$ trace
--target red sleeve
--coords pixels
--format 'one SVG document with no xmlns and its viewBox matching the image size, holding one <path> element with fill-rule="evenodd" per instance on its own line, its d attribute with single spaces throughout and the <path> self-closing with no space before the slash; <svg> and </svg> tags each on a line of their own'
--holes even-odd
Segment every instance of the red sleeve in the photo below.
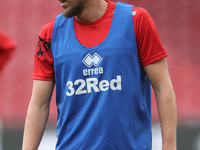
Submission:
<svg viewBox="0 0 200 150">
<path fill-rule="evenodd" d="M 156 26 L 155 25 L 152 19 L 146 10 L 138 7 L 133 7 L 133 18 L 135 34 L 137 42 L 138 53 L 141 64 L 144 66 L 148 65 L 161 59 L 167 57 L 167 54 L 160 41 Z"/>
<path fill-rule="evenodd" d="M 38 40 L 35 54 L 34 61 L 34 67 L 32 77 L 35 80 L 45 80 L 47 81 L 54 80 L 55 76 L 54 71 L 53 58 L 51 52 L 51 44 L 53 29 L 55 19 L 52 20 L 43 26 L 38 36 Z"/>
<path fill-rule="evenodd" d="M 4 65 L 10 57 L 12 54 L 16 46 L 16 44 L 14 40 L 13 40 L 0 30 L 0 70 L 2 69 Z"/>
</svg>

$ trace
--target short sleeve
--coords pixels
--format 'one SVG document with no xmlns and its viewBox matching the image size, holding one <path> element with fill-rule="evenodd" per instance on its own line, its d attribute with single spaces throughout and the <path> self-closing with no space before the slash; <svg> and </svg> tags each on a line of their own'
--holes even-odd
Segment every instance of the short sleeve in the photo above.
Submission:
<svg viewBox="0 0 200 150">
<path fill-rule="evenodd" d="M 165 50 L 162 45 L 158 34 L 157 29 L 154 22 L 146 10 L 142 8 L 137 7 L 133 7 L 133 19 L 135 34 L 137 42 L 138 53 L 140 61 L 143 67 L 157 61 L 168 56 Z"/>
<path fill-rule="evenodd" d="M 51 52 L 51 43 L 53 30 L 53 26 L 55 21 L 55 19 L 53 19 L 42 27 L 41 31 L 39 32 L 37 44 L 35 54 L 34 61 L 34 65 L 32 77 L 35 80 L 47 80 L 47 81 L 56 79 L 55 78 L 54 67 L 53 58 Z"/>
</svg>

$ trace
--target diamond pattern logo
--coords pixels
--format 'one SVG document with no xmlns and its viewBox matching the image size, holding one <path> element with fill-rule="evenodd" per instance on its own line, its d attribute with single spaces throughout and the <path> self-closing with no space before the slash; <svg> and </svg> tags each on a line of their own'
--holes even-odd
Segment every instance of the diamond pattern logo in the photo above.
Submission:
<svg viewBox="0 0 200 150">
<path fill-rule="evenodd" d="M 103 59 L 103 58 L 96 53 L 95 52 L 92 56 L 88 53 L 84 58 L 82 61 L 86 66 L 90 68 L 94 65 L 96 68 L 98 66 Z"/>
</svg>

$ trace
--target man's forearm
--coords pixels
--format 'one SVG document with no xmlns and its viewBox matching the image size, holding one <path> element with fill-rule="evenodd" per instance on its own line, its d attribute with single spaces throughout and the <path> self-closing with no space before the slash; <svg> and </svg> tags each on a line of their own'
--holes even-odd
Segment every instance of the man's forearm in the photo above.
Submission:
<svg viewBox="0 0 200 150">
<path fill-rule="evenodd" d="M 172 88 L 168 88 L 168 89 L 163 88 L 158 91 L 155 92 L 156 96 L 157 103 L 159 116 L 160 118 L 162 133 L 163 146 L 163 150 L 176 150 L 176 132 L 177 124 L 176 105 L 176 100 L 174 92 Z"/>
<path fill-rule="evenodd" d="M 48 119 L 49 111 L 49 106 L 39 106 L 32 104 L 30 104 L 28 109 L 25 126 L 24 133 L 23 142 L 23 146 L 22 150 L 37 150 L 43 135 L 46 125 Z"/>
</svg>

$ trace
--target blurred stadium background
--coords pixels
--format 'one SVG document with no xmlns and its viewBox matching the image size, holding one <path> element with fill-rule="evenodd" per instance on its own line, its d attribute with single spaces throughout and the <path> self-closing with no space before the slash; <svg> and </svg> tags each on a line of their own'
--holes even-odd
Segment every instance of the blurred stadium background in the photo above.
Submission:
<svg viewBox="0 0 200 150">
<path fill-rule="evenodd" d="M 171 76 L 177 97 L 178 125 L 178 137 L 177 141 L 179 150 L 200 150 L 200 79 L 199 81 L 200 72 L 200 0 L 175 0 L 121 0 L 121 1 L 141 7 L 145 8 L 149 12 L 156 24 L 161 40 L 169 56 L 167 59 Z M 18 1 L 14 0 L 5 1 L 1 0 L 0 13 L 0 28 L 17 42 L 17 48 L 11 60 L 9 61 L 1 72 L 0 77 L 0 150 L 20 150 L 22 141 L 23 129 L 27 109 L 32 89 L 32 80 L 31 78 L 33 66 L 33 60 L 37 39 L 37 35 L 43 24 L 47 22 L 58 14 L 62 12 L 59 2 L 56 0 L 31 0 L 33 1 L 22 0 Z M 47 150 L 54 149 L 56 139 L 55 135 L 56 119 L 56 115 L 55 96 L 54 96 L 51 103 L 51 107 L 50 116 L 46 132 L 40 147 L 41 150 Z M 161 143 L 157 111 L 154 96 L 153 98 L 152 111 L 153 123 L 153 150 L 161 149 Z"/>
</svg>

